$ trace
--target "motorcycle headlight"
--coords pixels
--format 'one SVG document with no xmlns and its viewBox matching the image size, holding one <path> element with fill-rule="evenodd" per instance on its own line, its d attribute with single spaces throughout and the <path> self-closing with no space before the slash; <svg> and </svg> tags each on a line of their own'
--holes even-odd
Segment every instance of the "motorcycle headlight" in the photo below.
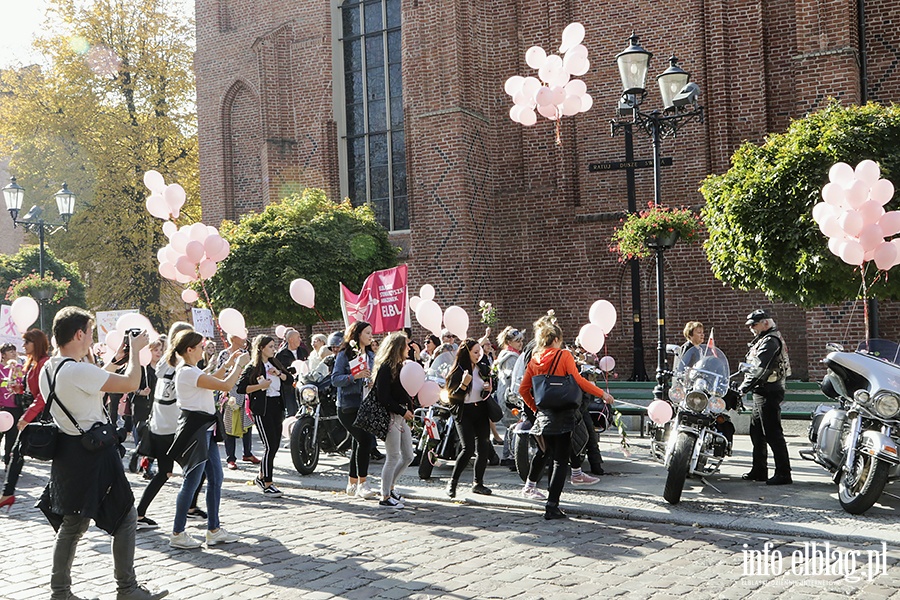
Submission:
<svg viewBox="0 0 900 600">
<path fill-rule="evenodd" d="M 726 407 L 724 399 L 718 397 L 710 398 L 709 407 L 712 413 L 719 413 L 724 412 Z"/>
<path fill-rule="evenodd" d="M 692 391 L 685 396 L 684 404 L 687 409 L 696 412 L 701 412 L 706 409 L 708 402 L 708 398 L 706 394 L 701 391 Z"/>
<path fill-rule="evenodd" d="M 302 388 L 300 393 L 301 401 L 305 404 L 314 404 L 317 400 L 317 392 L 314 386 L 307 386 Z"/>
<path fill-rule="evenodd" d="M 881 417 L 887 419 L 895 418 L 900 411 L 900 398 L 893 393 L 888 392 L 884 392 L 876 395 L 873 406 L 874 412 Z"/>
<path fill-rule="evenodd" d="M 675 405 L 679 404 L 683 401 L 685 397 L 685 393 L 684 389 L 681 384 L 673 384 L 670 388 L 668 392 L 669 398 Z"/>
<path fill-rule="evenodd" d="M 854 401 L 864 406 L 868 405 L 870 401 L 870 395 L 867 390 L 859 389 L 854 392 Z"/>
</svg>

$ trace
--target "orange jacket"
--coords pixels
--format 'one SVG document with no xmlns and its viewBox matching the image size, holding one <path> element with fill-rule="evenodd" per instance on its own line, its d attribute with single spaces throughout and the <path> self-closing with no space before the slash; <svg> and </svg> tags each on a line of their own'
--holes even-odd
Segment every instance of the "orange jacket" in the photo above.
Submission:
<svg viewBox="0 0 900 600">
<path fill-rule="evenodd" d="M 573 355 L 568 350 L 552 348 L 544 349 L 540 355 L 534 354 L 528 364 L 519 390 L 524 402 L 536 413 L 537 408 L 533 397 L 531 379 L 537 375 L 562 375 L 571 374 L 581 389 L 586 392 L 602 399 L 612 398 L 611 396 L 595 385 L 587 380 L 579 373 Z M 558 353 L 562 353 L 558 362 L 554 373 L 548 373 L 550 366 Z"/>
</svg>

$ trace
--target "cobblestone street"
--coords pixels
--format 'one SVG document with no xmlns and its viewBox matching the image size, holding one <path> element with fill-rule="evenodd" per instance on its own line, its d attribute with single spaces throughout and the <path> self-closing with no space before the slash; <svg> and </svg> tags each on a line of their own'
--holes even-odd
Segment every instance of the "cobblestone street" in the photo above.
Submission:
<svg viewBox="0 0 900 600">
<path fill-rule="evenodd" d="M 375 502 L 350 499 L 339 492 L 303 489 L 285 480 L 283 499 L 261 499 L 245 468 L 225 481 L 222 504 L 223 526 L 242 536 L 242 542 L 196 550 L 172 550 L 167 545 L 179 477 L 166 485 L 149 512 L 161 529 L 138 531 L 138 578 L 153 588 L 166 587 L 172 598 L 198 600 L 229 598 L 507 598 L 560 600 L 606 596 L 633 598 L 766 598 L 896 598 L 900 584 L 896 548 L 889 546 L 882 565 L 880 544 L 861 540 L 829 543 L 830 560 L 792 563 L 791 554 L 815 538 L 790 538 L 695 526 L 677 526 L 576 515 L 568 521 L 543 521 L 539 508 L 482 506 L 422 498 L 409 500 L 407 510 L 380 509 Z M 0 516 L 0 551 L 3 572 L 0 597 L 10 600 L 47 598 L 53 531 L 33 505 L 49 467 L 32 462 L 26 465 L 18 501 L 9 515 Z M 73 571 L 75 593 L 115 597 L 108 537 L 92 526 L 79 548 Z M 138 495 L 145 484 L 137 475 L 129 475 Z M 202 534 L 205 523 L 188 521 L 195 534 Z M 745 550 L 757 552 L 755 561 L 745 561 Z M 744 575 L 751 562 L 756 574 Z M 774 559 L 777 550 L 784 559 L 780 564 Z M 412 469 L 404 479 L 415 482 Z"/>
</svg>

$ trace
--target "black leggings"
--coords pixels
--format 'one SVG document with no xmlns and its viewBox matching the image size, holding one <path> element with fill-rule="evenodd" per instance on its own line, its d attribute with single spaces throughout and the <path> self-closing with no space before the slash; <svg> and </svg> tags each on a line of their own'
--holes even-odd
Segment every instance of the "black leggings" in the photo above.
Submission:
<svg viewBox="0 0 900 600">
<path fill-rule="evenodd" d="M 487 403 L 482 401 L 477 403 L 463 405 L 455 422 L 455 426 L 462 445 L 462 449 L 456 460 L 452 475 L 453 481 L 458 482 L 463 471 L 474 454 L 476 458 L 474 470 L 474 483 L 482 484 L 487 463 L 492 451 L 492 444 Z"/>
<path fill-rule="evenodd" d="M 261 480 L 266 483 L 273 482 L 274 463 L 275 455 L 280 445 L 282 434 L 282 427 L 284 419 L 284 410 L 280 398 L 271 397 L 267 399 L 266 414 L 254 414 L 253 419 L 262 442 L 264 450 L 260 465 Z"/>
<path fill-rule="evenodd" d="M 166 453 L 174 438 L 174 434 L 166 435 L 151 434 L 151 448 L 157 459 L 157 472 L 144 490 L 137 508 L 137 516 L 143 517 L 155 497 L 169 478 L 169 473 L 172 473 L 174 466 L 174 460 Z M 194 495 L 190 509 L 196 508 L 199 494 L 203 486 L 204 475 Z"/>
<path fill-rule="evenodd" d="M 561 434 L 543 435 L 546 455 L 552 459 L 553 467 L 548 492 L 547 507 L 557 507 L 564 486 L 571 455 L 571 431 Z"/>
<path fill-rule="evenodd" d="M 529 469 L 527 479 L 529 481 L 537 483 L 545 466 L 547 456 L 543 450 L 542 451 L 539 445 L 537 451 L 532 458 Z M 581 455 L 575 453 L 574 449 L 570 448 L 569 464 L 572 469 L 580 469 L 583 463 L 583 459 Z M 548 473 L 548 479 L 553 474 Z"/>
<path fill-rule="evenodd" d="M 17 441 L 13 447 L 10 461 L 8 465 L 4 484 L 2 492 L 2 496 L 11 496 L 15 494 L 15 490 L 24 464 L 24 458 L 20 450 L 20 445 Z"/>
<path fill-rule="evenodd" d="M 351 435 L 353 439 L 351 450 L 349 469 L 349 475 L 350 479 L 364 478 L 368 477 L 368 471 L 372 446 L 374 438 L 370 433 L 354 425 L 358 412 L 358 408 L 338 409 L 338 419 Z"/>
<path fill-rule="evenodd" d="M 17 441 L 18 433 L 17 423 L 24 413 L 23 409 L 16 407 L 1 407 L 0 411 L 10 413 L 13 418 L 13 426 L 5 432 L 0 433 L 0 437 L 5 436 L 5 445 L 3 451 L 3 462 L 8 465 L 10 463 L 13 447 Z"/>
</svg>

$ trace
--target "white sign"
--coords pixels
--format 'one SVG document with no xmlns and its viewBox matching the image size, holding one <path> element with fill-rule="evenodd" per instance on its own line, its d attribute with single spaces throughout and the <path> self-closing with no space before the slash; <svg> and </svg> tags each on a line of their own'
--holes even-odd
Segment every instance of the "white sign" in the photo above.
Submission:
<svg viewBox="0 0 900 600">
<path fill-rule="evenodd" d="M 3 305 L 0 308 L 0 345 L 8 343 L 13 343 L 16 347 L 18 352 L 24 353 L 24 342 L 12 318 L 10 305 Z"/>
<path fill-rule="evenodd" d="M 99 311 L 95 313 L 95 317 L 98 336 L 98 341 L 102 343 L 105 341 L 107 334 L 111 331 L 115 330 L 116 323 L 122 315 L 133 313 L 138 313 L 139 309 L 128 309 L 126 310 L 104 311 Z"/>
<path fill-rule="evenodd" d="M 215 330 L 211 310 L 203 308 L 192 308 L 193 327 L 196 332 L 208 338 L 213 339 L 215 338 Z"/>
</svg>

